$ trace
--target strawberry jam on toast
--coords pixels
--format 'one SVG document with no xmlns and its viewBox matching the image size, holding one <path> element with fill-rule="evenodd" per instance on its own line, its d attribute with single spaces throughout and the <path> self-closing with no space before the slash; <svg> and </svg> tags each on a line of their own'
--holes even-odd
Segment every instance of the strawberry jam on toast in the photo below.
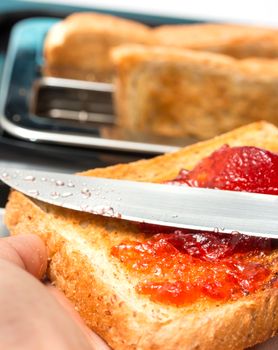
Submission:
<svg viewBox="0 0 278 350">
<path fill-rule="evenodd" d="M 140 281 L 136 287 L 138 292 L 150 296 L 153 301 L 176 305 L 184 305 L 194 302 L 200 298 L 208 298 L 222 301 L 233 300 L 263 288 L 271 282 L 271 266 L 268 262 L 268 254 L 271 250 L 271 240 L 262 238 L 245 236 L 238 233 L 229 235 L 216 232 L 196 232 L 184 229 L 167 228 L 148 225 L 141 225 L 142 231 L 151 235 L 150 239 L 140 242 L 135 240 L 123 242 L 112 248 L 112 254 L 121 260 L 127 269 L 140 275 Z M 222 146 L 221 148 L 202 160 L 190 171 L 182 170 L 175 179 L 167 182 L 174 185 L 213 188 L 225 190 L 244 191 L 271 194 L 278 194 L 278 155 L 274 153 L 255 147 L 236 147 Z"/>
</svg>

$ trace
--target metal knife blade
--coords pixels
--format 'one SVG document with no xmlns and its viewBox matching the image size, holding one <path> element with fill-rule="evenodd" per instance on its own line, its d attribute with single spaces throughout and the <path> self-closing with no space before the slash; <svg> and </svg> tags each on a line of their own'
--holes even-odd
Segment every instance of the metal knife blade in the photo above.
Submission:
<svg viewBox="0 0 278 350">
<path fill-rule="evenodd" d="M 6 169 L 0 168 L 0 179 L 9 186 L 31 197 L 48 203 L 67 208 L 99 215 L 114 217 L 139 222 L 199 230 L 213 231 L 227 233 L 238 232 L 249 235 L 271 238 L 278 238 L 278 196 L 259 194 L 179 186 L 128 181 L 70 175 L 50 172 L 27 170 Z"/>
</svg>

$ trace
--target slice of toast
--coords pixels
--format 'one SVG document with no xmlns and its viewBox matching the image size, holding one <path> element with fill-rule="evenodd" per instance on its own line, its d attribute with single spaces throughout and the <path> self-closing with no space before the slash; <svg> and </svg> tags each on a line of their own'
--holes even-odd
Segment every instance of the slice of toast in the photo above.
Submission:
<svg viewBox="0 0 278 350">
<path fill-rule="evenodd" d="M 113 68 L 110 56 L 110 52 L 111 48 L 124 43 L 142 43 L 147 44 L 150 40 L 150 28 L 140 23 L 133 21 L 108 15 L 93 13 L 75 13 L 53 26 L 48 33 L 44 45 L 44 54 L 45 58 L 44 73 L 46 75 L 83 80 L 111 81 L 113 74 Z"/>
<path fill-rule="evenodd" d="M 278 101 L 277 97 L 278 83 L 278 60 L 264 59 L 247 59 L 239 60 L 225 55 L 181 49 L 160 47 L 149 47 L 137 45 L 124 45 L 113 50 L 113 57 L 117 72 L 115 102 L 118 122 L 121 126 L 131 130 L 140 130 L 144 132 L 169 136 L 182 136 L 186 135 L 195 136 L 202 139 L 208 138 L 233 129 L 242 125 L 263 119 L 276 124 L 278 123 Z"/>
<path fill-rule="evenodd" d="M 194 25 L 166 25 L 155 28 L 153 34 L 157 44 L 176 47 L 215 52 L 226 54 L 237 58 L 256 57 L 278 58 L 278 33 L 277 29 L 257 27 L 253 26 L 229 24 L 196 24 Z"/>
<path fill-rule="evenodd" d="M 278 331 L 278 289 L 270 288 L 233 301 L 223 303 L 214 301 L 208 302 L 201 301 L 185 307 L 175 307 L 153 302 L 146 296 L 138 295 L 135 289 L 136 276 L 129 274 L 116 259 L 111 256 L 111 248 L 125 239 L 144 239 L 144 234 L 139 233 L 136 225 L 121 220 L 72 211 L 49 205 L 31 199 L 17 192 L 12 192 L 6 208 L 5 221 L 12 234 L 31 233 L 38 234 L 46 243 L 50 254 L 49 275 L 56 286 L 67 295 L 88 325 L 105 339 L 114 350 L 149 350 L 153 349 L 168 350 L 184 349 L 191 350 L 238 350 L 246 348 L 273 336 Z M 102 169 L 94 169 L 81 174 L 85 176 L 100 176 L 110 178 L 130 179 L 138 181 L 160 182 L 176 177 L 181 168 L 191 169 L 197 162 L 224 144 L 232 146 L 251 145 L 278 152 L 278 129 L 272 125 L 264 122 L 258 122 L 238 129 L 208 141 L 189 146 L 177 152 L 159 156 L 149 160 L 143 160 L 128 164 L 122 164 Z M 277 251 L 273 251 L 272 256 L 273 265 L 277 264 Z"/>
</svg>

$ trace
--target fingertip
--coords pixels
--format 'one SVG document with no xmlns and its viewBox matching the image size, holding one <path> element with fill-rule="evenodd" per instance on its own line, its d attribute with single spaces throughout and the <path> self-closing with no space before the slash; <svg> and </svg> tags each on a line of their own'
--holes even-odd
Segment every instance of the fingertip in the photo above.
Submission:
<svg viewBox="0 0 278 350">
<path fill-rule="evenodd" d="M 33 275 L 38 278 L 42 278 L 45 273 L 47 265 L 47 251 L 43 241 L 39 237 L 35 235 L 27 234 L 23 234 L 25 235 L 20 235 L 8 237 L 0 239 L 0 258 L 7 260 L 23 268 L 27 271 Z"/>
</svg>

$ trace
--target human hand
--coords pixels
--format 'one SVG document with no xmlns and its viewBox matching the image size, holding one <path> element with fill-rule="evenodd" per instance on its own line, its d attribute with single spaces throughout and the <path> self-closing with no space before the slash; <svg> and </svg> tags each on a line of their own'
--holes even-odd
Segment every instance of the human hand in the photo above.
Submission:
<svg viewBox="0 0 278 350">
<path fill-rule="evenodd" d="M 19 350 L 59 350 L 108 350 L 109 348 L 98 336 L 89 330 L 64 295 L 52 286 L 46 286 L 39 281 L 45 274 L 47 263 L 47 255 L 45 246 L 39 237 L 32 235 L 22 235 L 0 239 L 0 349 Z"/>
</svg>

